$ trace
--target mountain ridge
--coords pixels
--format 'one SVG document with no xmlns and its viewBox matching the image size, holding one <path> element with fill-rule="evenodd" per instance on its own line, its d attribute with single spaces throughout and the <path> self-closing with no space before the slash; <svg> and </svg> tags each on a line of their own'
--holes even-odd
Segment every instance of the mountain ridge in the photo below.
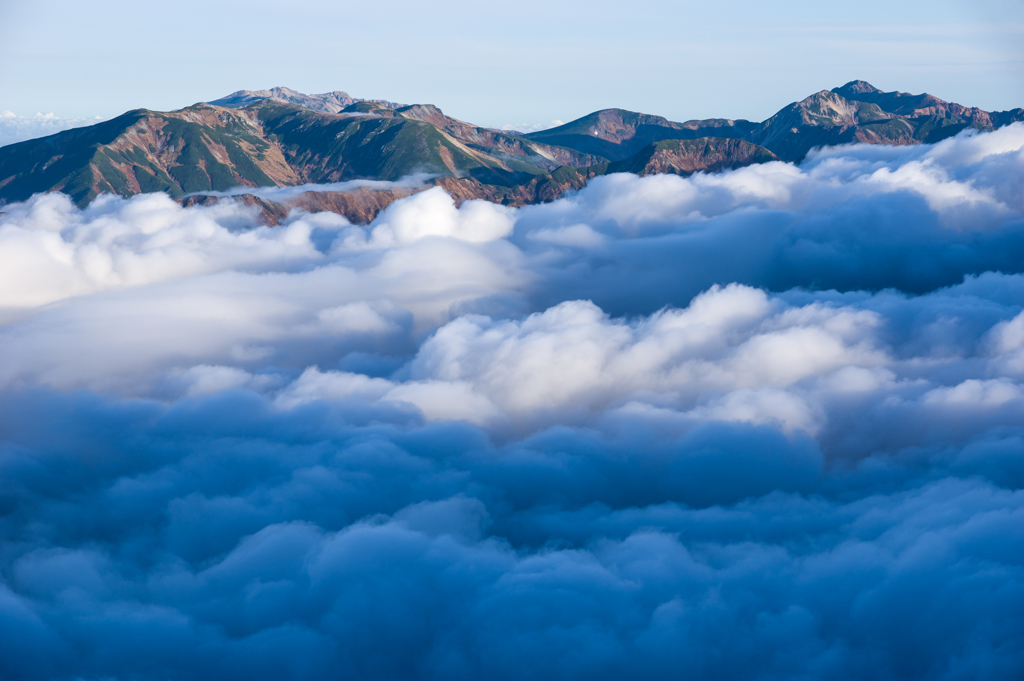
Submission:
<svg viewBox="0 0 1024 681">
<path fill-rule="evenodd" d="M 370 100 L 354 98 L 344 91 L 334 91 L 327 93 L 307 95 L 286 87 L 277 86 L 267 90 L 240 90 L 218 99 L 207 103 L 217 106 L 222 106 L 230 108 L 244 108 L 259 101 L 271 99 L 293 104 L 298 104 L 307 108 L 328 113 L 338 113 L 350 105 L 361 102 L 369 102 L 379 104 L 392 109 L 399 108 L 406 105 L 377 99 Z"/>
<path fill-rule="evenodd" d="M 675 122 L 656 115 L 607 108 L 550 129 L 525 134 L 482 127 L 448 116 L 431 104 L 404 105 L 380 100 L 356 99 L 341 90 L 312 96 L 285 88 L 257 91 L 240 90 L 220 99 L 165 113 L 138 108 L 106 122 L 0 148 L 0 201 L 19 201 L 41 191 L 63 191 L 83 206 L 102 191 L 127 196 L 161 190 L 176 198 L 238 187 L 291 186 L 361 179 L 392 180 L 419 173 L 435 176 L 423 186 L 442 186 L 460 201 L 476 197 L 515 206 L 551 200 L 601 174 L 626 171 L 641 174 L 710 172 L 777 160 L 799 163 L 813 147 L 854 142 L 905 145 L 937 141 L 966 129 L 990 130 L 1024 119 L 1024 108 L 995 113 L 944 101 L 934 96 L 882 91 L 863 81 L 854 81 L 792 103 L 761 123 L 721 118 Z M 354 202 L 320 197 L 307 205 L 360 205 L 350 216 L 362 221 L 381 208 L 377 199 Z M 281 207 L 259 200 L 267 220 L 276 220 Z"/>
</svg>

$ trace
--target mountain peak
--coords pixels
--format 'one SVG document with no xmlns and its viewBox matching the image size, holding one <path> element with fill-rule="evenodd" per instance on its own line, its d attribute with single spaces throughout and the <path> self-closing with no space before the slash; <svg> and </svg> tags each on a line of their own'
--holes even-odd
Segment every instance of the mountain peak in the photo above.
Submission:
<svg viewBox="0 0 1024 681">
<path fill-rule="evenodd" d="M 266 90 L 240 90 L 219 99 L 211 101 L 210 104 L 231 108 L 243 108 L 268 99 L 299 105 L 314 110 L 329 113 L 337 113 L 355 103 L 368 101 L 393 110 L 403 105 L 383 100 L 364 100 L 352 97 L 344 91 L 334 91 L 320 94 L 308 95 L 286 87 L 279 86 Z"/>
<path fill-rule="evenodd" d="M 864 80 L 855 80 L 847 83 L 841 87 L 833 88 L 832 92 L 845 96 L 856 94 L 881 93 L 882 91 Z"/>
<path fill-rule="evenodd" d="M 938 141 L 968 128 L 990 130 L 1024 119 L 1024 109 L 993 113 L 940 100 L 930 95 L 880 91 L 864 81 L 853 81 L 833 90 L 823 90 L 790 104 L 763 123 L 723 119 L 674 122 L 662 117 L 616 108 L 601 109 L 558 127 L 517 136 L 456 120 L 429 104 L 406 106 L 380 100 L 356 99 L 341 91 L 309 96 L 285 87 L 254 91 L 240 90 L 218 100 L 167 113 L 138 110 L 98 124 L 0 148 L 0 200 L 21 201 L 40 191 L 62 190 L 83 205 L 103 191 L 124 196 L 161 190 L 173 196 L 226 191 L 237 186 L 286 186 L 364 178 L 393 181 L 419 171 L 446 176 L 447 187 L 462 199 L 485 198 L 510 204 L 551 199 L 597 175 L 620 170 L 687 173 L 727 168 L 767 160 L 800 161 L 815 147 L 852 143 L 913 144 Z"/>
</svg>

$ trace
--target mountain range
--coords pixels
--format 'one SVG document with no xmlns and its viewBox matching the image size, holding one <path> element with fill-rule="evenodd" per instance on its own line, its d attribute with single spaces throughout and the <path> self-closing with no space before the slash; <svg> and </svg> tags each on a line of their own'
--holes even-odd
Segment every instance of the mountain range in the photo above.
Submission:
<svg viewBox="0 0 1024 681">
<path fill-rule="evenodd" d="M 43 191 L 63 191 L 83 206 L 104 191 L 124 196 L 161 191 L 189 204 L 219 200 L 203 192 L 220 192 L 240 186 L 261 187 L 330 183 L 354 179 L 397 180 L 416 173 L 432 176 L 422 187 L 441 185 L 458 200 L 481 198 L 514 206 L 553 199 L 599 175 L 616 172 L 685 174 L 733 168 L 776 160 L 799 162 L 814 147 L 855 142 L 902 145 L 935 142 L 968 128 L 991 130 L 1024 119 L 1024 108 L 992 113 L 923 95 L 882 91 L 861 80 L 793 102 L 763 122 L 721 119 L 674 122 L 658 116 L 616 109 L 598 111 L 558 127 L 526 134 L 492 129 L 453 119 L 432 105 L 356 99 L 341 91 L 309 96 L 286 88 L 236 92 L 221 99 L 166 113 L 139 109 L 100 123 L 0 148 L 0 201 L 19 201 Z M 281 204 L 245 195 L 241 200 L 259 204 L 266 222 L 276 222 L 294 207 L 339 212 L 360 223 L 371 219 L 389 203 L 415 189 L 361 190 L 357 192 L 307 192 Z"/>
</svg>

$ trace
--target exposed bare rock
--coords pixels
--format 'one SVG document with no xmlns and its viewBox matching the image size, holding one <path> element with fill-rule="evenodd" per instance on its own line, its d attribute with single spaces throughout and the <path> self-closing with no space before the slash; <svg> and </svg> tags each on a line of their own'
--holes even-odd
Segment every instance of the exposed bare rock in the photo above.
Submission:
<svg viewBox="0 0 1024 681">
<path fill-rule="evenodd" d="M 265 225 L 276 226 L 288 216 L 290 208 L 281 204 L 273 202 L 251 194 L 234 195 L 228 199 L 216 196 L 198 195 L 184 197 L 178 200 L 183 207 L 214 205 L 224 200 L 232 200 L 257 209 L 259 222 Z"/>
<path fill-rule="evenodd" d="M 370 102 L 377 103 L 392 109 L 402 106 L 401 104 L 380 100 L 366 100 L 354 98 L 344 91 L 335 91 L 321 94 L 307 95 L 285 87 L 275 87 L 269 90 L 241 90 L 209 103 L 214 105 L 232 108 L 244 108 L 261 101 L 271 99 L 285 103 L 296 104 L 311 109 L 331 113 L 337 113 L 357 102 Z"/>
<path fill-rule="evenodd" d="M 568 148 L 598 156 L 613 162 L 627 159 L 651 143 L 668 139 L 694 139 L 704 137 L 740 138 L 757 128 L 757 124 L 745 120 L 713 119 L 681 123 L 670 121 L 662 117 L 616 109 L 604 109 L 558 127 L 524 135 L 527 139 Z"/>
<path fill-rule="evenodd" d="M 643 176 L 654 174 L 670 174 L 689 175 L 696 172 L 712 172 L 778 160 L 777 156 L 765 148 L 743 140 L 714 138 L 701 138 L 694 140 L 666 140 L 651 144 L 629 159 L 609 164 L 606 173 L 629 172 Z"/>
<path fill-rule="evenodd" d="M 362 188 L 348 192 L 306 192 L 282 203 L 289 209 L 301 209 L 311 213 L 327 211 L 341 214 L 354 224 L 368 224 L 383 210 L 393 202 L 424 190 L 426 187 L 373 190 Z"/>
</svg>

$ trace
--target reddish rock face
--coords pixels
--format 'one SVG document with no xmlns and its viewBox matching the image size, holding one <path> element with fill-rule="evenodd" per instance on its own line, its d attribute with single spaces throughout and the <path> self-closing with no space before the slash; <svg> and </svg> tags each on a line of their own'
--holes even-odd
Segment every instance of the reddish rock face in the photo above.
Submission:
<svg viewBox="0 0 1024 681">
<path fill-rule="evenodd" d="M 347 192 L 305 192 L 285 201 L 275 202 L 250 194 L 242 194 L 230 198 L 257 209 L 258 220 L 261 224 L 276 226 L 285 220 L 292 209 L 299 209 L 310 213 L 329 212 L 340 214 L 354 224 L 368 224 L 383 210 L 393 202 L 428 188 L 424 187 L 375 190 L 362 188 Z M 225 199 L 215 196 L 189 196 L 178 201 L 185 207 L 195 205 L 213 205 Z"/>
</svg>

